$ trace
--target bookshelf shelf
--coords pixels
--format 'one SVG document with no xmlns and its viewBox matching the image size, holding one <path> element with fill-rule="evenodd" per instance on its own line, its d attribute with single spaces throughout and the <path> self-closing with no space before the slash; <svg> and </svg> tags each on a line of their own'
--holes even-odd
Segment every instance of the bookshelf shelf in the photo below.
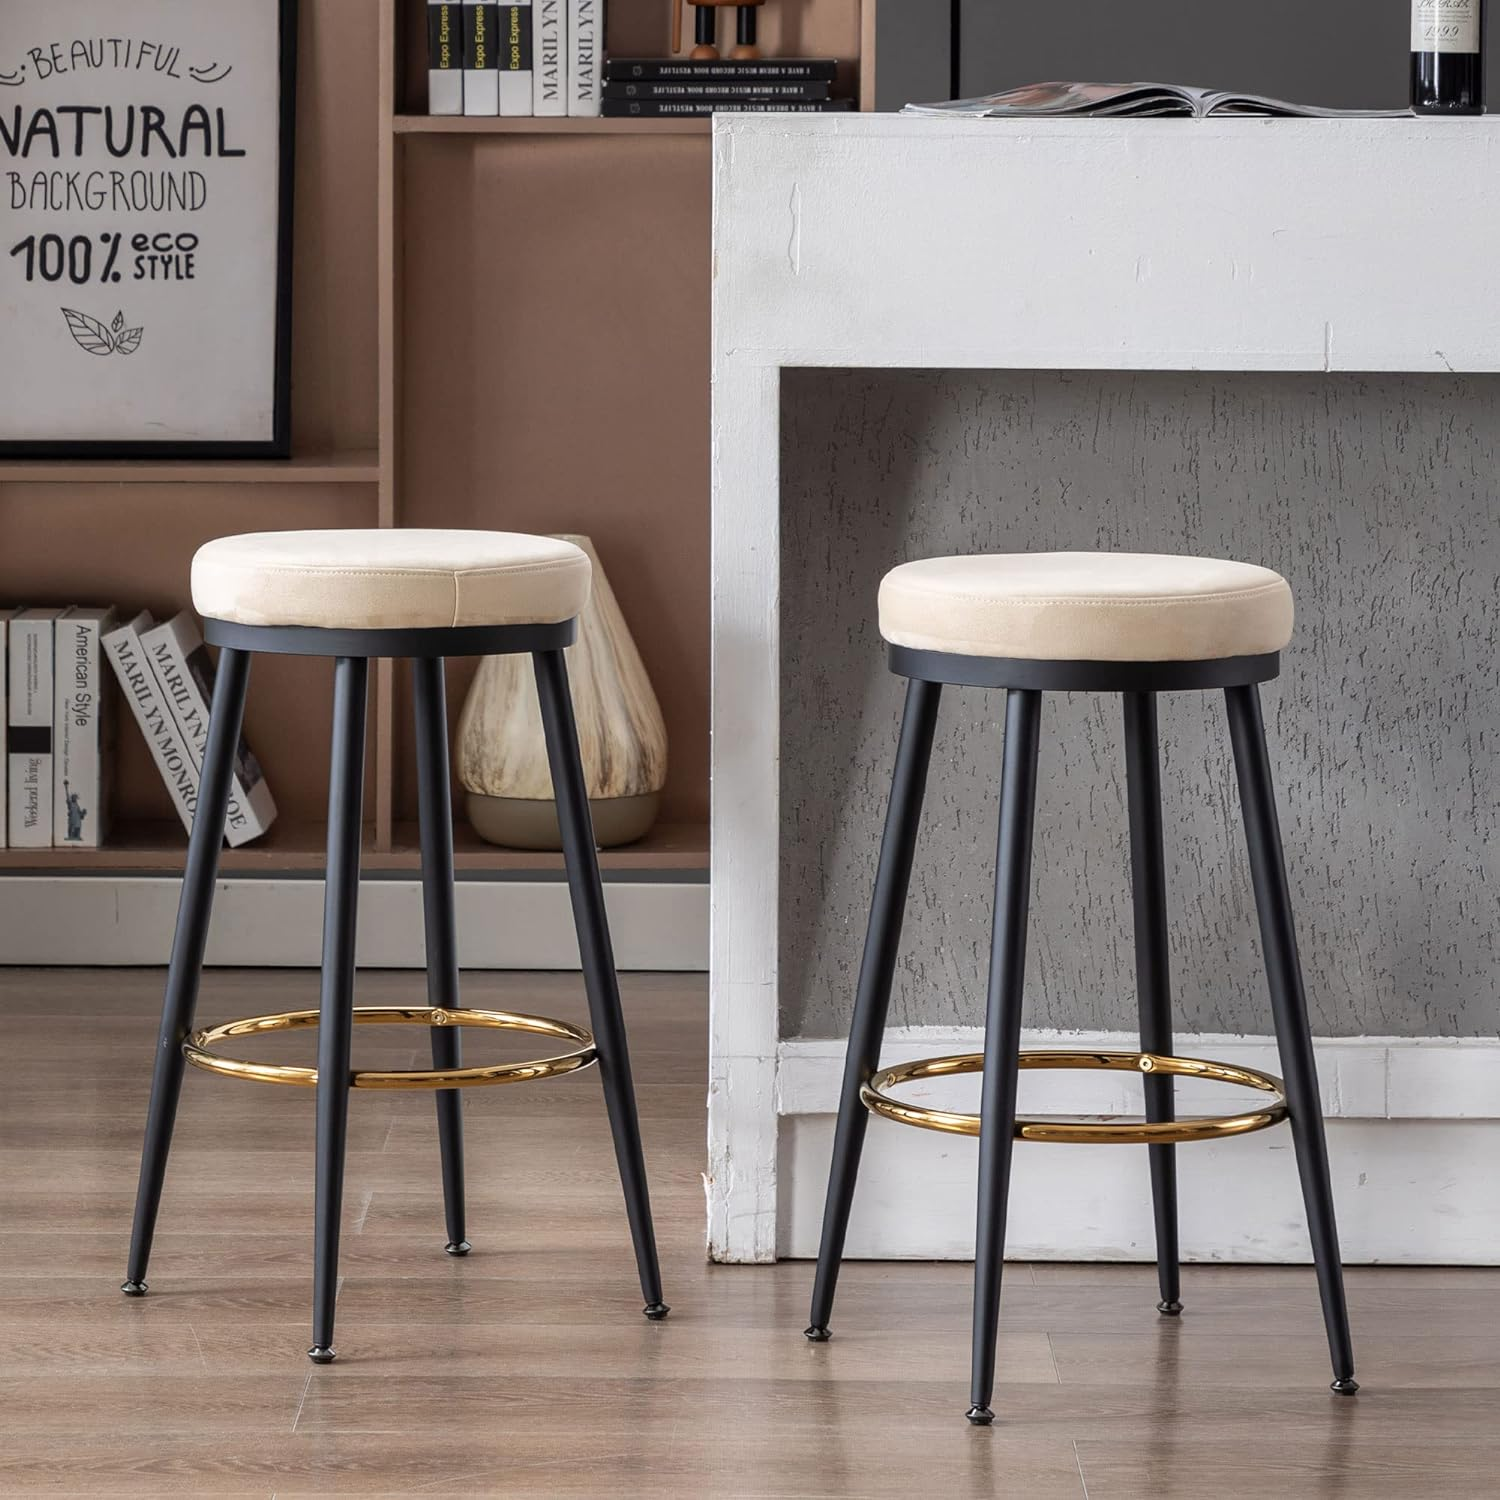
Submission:
<svg viewBox="0 0 1500 1500">
<path fill-rule="evenodd" d="M 711 135 L 712 119 L 705 117 L 661 118 L 583 118 L 565 117 L 543 118 L 508 118 L 407 115 L 396 115 L 392 124 L 396 135 L 491 135 L 498 134 L 553 135 Z"/>
<path fill-rule="evenodd" d="M 326 484 L 331 483 L 376 484 L 380 477 L 378 453 L 374 450 L 302 455 L 286 460 L 153 461 L 149 460 L 0 460 L 0 483 L 138 483 L 163 484 Z"/>
<path fill-rule="evenodd" d="M 0 872 L 173 874 L 182 871 L 186 853 L 186 836 L 178 822 L 145 821 L 117 824 L 109 847 L 93 851 L 0 849 Z M 223 874 L 321 874 L 325 864 L 326 832 L 323 823 L 291 821 L 282 816 L 263 839 L 239 849 L 222 851 L 220 866 Z M 620 849 L 601 851 L 600 864 L 603 871 L 702 871 L 708 868 L 708 828 L 701 824 L 660 824 L 642 841 Z M 460 820 L 455 830 L 455 866 L 461 873 L 563 872 L 561 854 L 508 850 L 485 844 Z M 418 872 L 420 863 L 417 825 L 403 822 L 395 825 L 390 848 L 378 848 L 372 829 L 367 831 L 361 867 L 367 872 Z"/>
<path fill-rule="evenodd" d="M 426 115 L 426 0 L 368 0 L 371 24 L 349 27 L 350 0 L 300 0 L 291 387 L 291 461 L 0 459 L 0 602 L 109 602 L 162 619 L 189 605 L 192 554 L 213 537 L 247 531 L 352 527 L 443 527 L 586 533 L 595 541 L 663 707 L 671 748 L 662 825 L 644 842 L 601 856 L 606 871 L 700 872 L 708 868 L 709 502 L 711 118 L 436 118 Z M 281 813 L 267 838 L 222 858 L 226 874 L 313 875 L 323 868 L 330 706 L 329 663 L 290 656 L 256 661 L 245 723 Z M 187 844 L 144 740 L 125 716 L 117 729 L 115 838 L 105 851 L 0 851 L 0 875 L 149 875 L 181 872 Z M 371 676 L 365 867 L 374 873 L 417 870 L 415 751 L 408 669 L 381 661 Z M 761 41 L 769 54 L 840 58 L 838 92 L 871 101 L 874 0 L 802 0 L 763 10 Z M 659 57 L 669 49 L 670 7 L 661 0 L 610 0 L 605 49 L 617 56 Z M 457 867 L 473 876 L 561 872 L 561 858 L 487 847 L 466 826 L 458 796 Z M 475 663 L 449 663 L 450 723 L 455 729 Z"/>
</svg>

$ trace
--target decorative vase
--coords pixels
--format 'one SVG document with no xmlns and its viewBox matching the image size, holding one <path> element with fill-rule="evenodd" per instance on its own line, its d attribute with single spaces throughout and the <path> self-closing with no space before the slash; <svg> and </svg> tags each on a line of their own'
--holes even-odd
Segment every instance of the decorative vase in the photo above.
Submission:
<svg viewBox="0 0 1500 1500">
<path fill-rule="evenodd" d="M 607 848 L 629 843 L 645 835 L 656 820 L 668 765 L 665 722 L 645 668 L 590 539 L 568 534 L 557 539 L 574 543 L 586 553 L 593 569 L 591 595 L 579 620 L 577 641 L 565 654 L 596 843 Z M 531 658 L 525 654 L 483 658 L 466 701 L 459 726 L 458 776 L 466 792 L 469 821 L 481 838 L 498 845 L 529 850 L 556 850 L 562 846 Z"/>
</svg>

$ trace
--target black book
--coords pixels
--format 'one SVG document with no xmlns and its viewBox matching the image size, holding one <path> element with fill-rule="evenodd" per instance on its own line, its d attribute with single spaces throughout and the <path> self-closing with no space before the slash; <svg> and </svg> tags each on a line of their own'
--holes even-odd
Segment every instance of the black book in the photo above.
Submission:
<svg viewBox="0 0 1500 1500">
<path fill-rule="evenodd" d="M 717 113 L 788 113 L 839 112 L 852 110 L 853 100 L 837 99 L 811 102 L 726 100 L 626 100 L 606 98 L 601 106 L 605 117 L 654 117 L 707 116 Z"/>
<path fill-rule="evenodd" d="M 837 62 L 833 59 L 758 59 L 754 60 L 661 58 L 635 59 L 610 57 L 605 64 L 605 81 L 743 81 L 757 79 L 771 80 L 832 82 L 836 76 Z"/>
<path fill-rule="evenodd" d="M 766 102 L 783 99 L 805 102 L 827 100 L 831 84 L 820 81 L 779 82 L 765 79 L 753 81 L 668 82 L 664 81 L 610 81 L 605 84 L 603 94 L 604 99 L 687 100 L 728 101 L 736 98 Z"/>
</svg>

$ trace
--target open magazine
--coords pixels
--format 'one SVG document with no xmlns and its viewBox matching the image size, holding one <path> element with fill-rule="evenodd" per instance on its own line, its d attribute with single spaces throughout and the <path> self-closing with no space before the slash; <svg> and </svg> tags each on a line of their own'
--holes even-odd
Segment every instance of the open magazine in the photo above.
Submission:
<svg viewBox="0 0 1500 1500">
<path fill-rule="evenodd" d="M 907 104 L 903 114 L 992 118 L 1040 116 L 1167 117 L 1389 117 L 1409 115 L 1408 110 L 1350 110 L 1298 105 L 1253 95 L 1183 86 L 1146 83 L 1079 83 L 1051 82 L 1028 85 L 981 97 L 928 104 Z"/>
</svg>

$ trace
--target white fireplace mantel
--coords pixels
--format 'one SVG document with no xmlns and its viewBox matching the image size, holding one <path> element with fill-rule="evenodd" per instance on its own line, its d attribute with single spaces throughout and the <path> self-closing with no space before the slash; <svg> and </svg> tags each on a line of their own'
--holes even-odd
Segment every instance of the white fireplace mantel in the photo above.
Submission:
<svg viewBox="0 0 1500 1500">
<path fill-rule="evenodd" d="M 778 1033 L 778 817 L 779 387 L 782 366 L 1471 372 L 1500 370 L 1500 304 L 1494 266 L 1500 231 L 1500 120 L 965 121 L 882 116 L 728 116 L 714 121 L 713 846 L 709 1242 L 716 1259 L 767 1260 L 776 1254 L 778 1112 L 789 1084 Z"/>
</svg>

